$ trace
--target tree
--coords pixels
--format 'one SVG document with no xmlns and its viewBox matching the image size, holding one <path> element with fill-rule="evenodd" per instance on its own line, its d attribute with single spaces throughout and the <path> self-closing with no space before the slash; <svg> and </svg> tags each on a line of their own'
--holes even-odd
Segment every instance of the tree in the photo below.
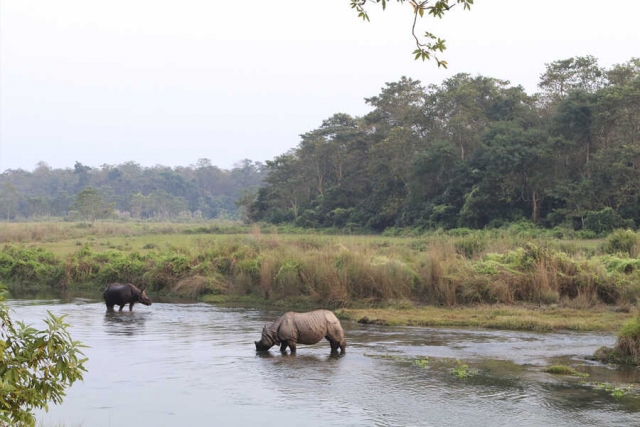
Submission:
<svg viewBox="0 0 640 427">
<path fill-rule="evenodd" d="M 177 216 L 182 212 L 187 211 L 187 205 L 185 199 L 182 197 L 175 197 L 170 194 L 164 189 L 158 189 L 149 194 L 148 199 L 149 208 L 153 213 L 154 218 L 166 219 Z"/>
<path fill-rule="evenodd" d="M 550 154 L 552 150 L 546 133 L 539 129 L 534 128 L 527 130 L 522 129 L 516 122 L 499 122 L 490 126 L 483 136 L 483 147 L 478 153 L 475 160 L 477 165 L 484 171 L 486 181 L 495 183 L 500 190 L 499 197 L 505 200 L 512 206 L 520 201 L 529 202 L 531 211 L 531 218 L 534 223 L 538 223 L 540 216 L 540 204 L 548 194 L 549 190 L 553 183 L 554 173 L 554 164 Z"/>
<path fill-rule="evenodd" d="M 575 90 L 570 93 L 558 106 L 554 117 L 553 130 L 567 141 L 565 154 L 564 155 L 568 173 L 575 170 L 582 171 L 589 163 L 594 151 L 594 141 L 593 128 L 595 95 L 590 94 L 583 90 Z"/>
<path fill-rule="evenodd" d="M 415 40 L 416 48 L 413 52 L 415 59 L 429 60 L 433 56 L 438 66 L 447 67 L 447 62 L 438 58 L 436 54 L 442 52 L 446 49 L 445 40 L 441 39 L 428 31 L 420 38 L 416 33 L 416 27 L 418 18 L 423 18 L 426 12 L 427 16 L 431 16 L 435 18 L 441 18 L 455 6 L 461 4 L 464 10 L 469 10 L 474 0 L 438 0 L 432 3 L 431 0 L 396 0 L 400 4 L 408 3 L 412 6 L 414 18 L 412 28 L 412 34 Z M 367 12 L 364 7 L 368 0 L 350 0 L 351 6 L 358 12 L 358 16 L 364 20 L 369 21 L 369 17 Z M 382 9 L 385 9 L 390 0 L 370 0 L 370 1 L 381 5 Z"/>
<path fill-rule="evenodd" d="M 94 222 L 97 219 L 101 219 L 109 217 L 113 212 L 113 204 L 109 204 L 105 202 L 103 197 L 98 190 L 92 187 L 86 187 L 81 190 L 73 204 L 73 208 L 86 220 Z"/>
<path fill-rule="evenodd" d="M 639 77 L 640 77 L 640 58 L 632 58 L 632 59 L 622 64 L 617 64 L 605 72 L 609 85 L 623 85 L 628 84 Z"/>
<path fill-rule="evenodd" d="M 602 88 L 605 83 L 605 71 L 599 66 L 596 57 L 590 56 L 578 57 L 555 61 L 546 65 L 546 70 L 540 77 L 540 81 L 538 85 L 543 92 L 546 99 L 552 103 L 565 98 L 572 90 L 582 90 L 589 93 L 592 93 Z"/>
<path fill-rule="evenodd" d="M 82 163 L 76 161 L 74 168 L 74 174 L 78 176 L 78 182 L 77 184 L 78 188 L 84 188 L 89 184 L 91 167 L 83 165 Z"/>
<path fill-rule="evenodd" d="M 130 200 L 131 216 L 138 219 L 142 218 L 148 204 L 148 198 L 139 192 L 137 192 L 132 194 Z"/>
<path fill-rule="evenodd" d="M 438 135 L 440 139 L 450 141 L 458 146 L 461 160 L 469 159 L 480 142 L 480 136 L 493 116 L 500 120 L 510 119 L 509 115 L 528 101 L 520 89 L 507 88 L 510 82 L 481 76 L 473 77 L 465 73 L 459 73 L 443 82 L 440 86 L 430 85 L 425 107 L 427 118 L 431 126 L 431 133 Z"/>
<path fill-rule="evenodd" d="M 27 210 L 28 215 L 37 218 L 45 216 L 49 213 L 48 199 L 41 197 L 31 197 L 26 199 L 26 203 L 28 211 Z"/>
<path fill-rule="evenodd" d="M 424 114 L 423 110 L 425 102 L 425 90 L 420 81 L 402 76 L 398 82 L 386 83 L 379 95 L 368 98 L 364 101 L 375 109 L 366 115 L 365 120 L 368 124 L 374 126 L 377 135 L 379 135 L 379 139 L 385 138 L 390 130 L 396 127 L 416 128 L 416 132 L 422 135 L 426 132 L 420 125 L 424 123 Z"/>
<path fill-rule="evenodd" d="M 258 201 L 262 204 L 268 200 L 269 209 L 274 209 L 277 211 L 292 213 L 294 219 L 297 218 L 300 212 L 301 205 L 308 201 L 313 184 L 308 182 L 306 175 L 302 170 L 301 163 L 292 149 L 290 152 L 276 157 L 273 161 L 266 161 L 268 173 L 266 180 L 268 191 L 259 192 Z"/>
<path fill-rule="evenodd" d="M 14 185 L 10 182 L 6 182 L 2 187 L 0 194 L 0 205 L 6 213 L 6 218 L 8 222 L 11 218 L 12 213 L 15 215 L 20 197 Z"/>
<path fill-rule="evenodd" d="M 4 296 L 0 293 L 0 422 L 1 426 L 9 426 L 23 427 L 35 425 L 34 409 L 48 409 L 49 401 L 59 405 L 65 395 L 65 390 L 78 380 L 82 380 L 85 369 L 84 364 L 87 360 L 80 349 L 84 346 L 79 342 L 73 341 L 67 329 L 69 324 L 64 323 L 64 316 L 57 317 L 50 313 L 45 321 L 46 329 L 39 330 L 20 322 L 13 322 L 10 317 L 8 308 L 4 302 Z M 4 292 L 3 287 L 0 283 L 0 292 Z"/>
</svg>

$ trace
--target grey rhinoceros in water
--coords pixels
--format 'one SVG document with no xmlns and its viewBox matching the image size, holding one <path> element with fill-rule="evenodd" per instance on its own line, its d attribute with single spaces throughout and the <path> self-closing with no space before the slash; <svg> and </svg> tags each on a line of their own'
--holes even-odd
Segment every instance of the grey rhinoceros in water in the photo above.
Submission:
<svg viewBox="0 0 640 427">
<path fill-rule="evenodd" d="M 275 345 L 280 344 L 280 351 L 285 352 L 288 345 L 292 353 L 296 353 L 296 344 L 314 344 L 325 338 L 329 341 L 332 353 L 336 352 L 340 348 L 341 353 L 345 354 L 346 344 L 342 327 L 337 317 L 330 310 L 317 310 L 305 313 L 287 312 L 270 325 L 265 325 L 262 332 L 261 341 L 254 341 L 257 351 L 266 351 Z"/>
<path fill-rule="evenodd" d="M 104 290 L 103 295 L 108 311 L 113 311 L 115 304 L 120 306 L 119 312 L 123 310 L 124 305 L 129 304 L 129 311 L 132 311 L 133 306 L 137 301 L 148 306 L 152 304 L 151 300 L 147 296 L 145 291 L 138 288 L 130 283 L 124 284 L 114 283 L 108 285 Z"/>
</svg>

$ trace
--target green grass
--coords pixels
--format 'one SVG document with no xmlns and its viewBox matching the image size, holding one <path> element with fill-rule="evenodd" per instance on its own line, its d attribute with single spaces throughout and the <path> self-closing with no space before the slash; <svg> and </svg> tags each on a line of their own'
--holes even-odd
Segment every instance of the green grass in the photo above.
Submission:
<svg viewBox="0 0 640 427">
<path fill-rule="evenodd" d="M 408 309 L 380 308 L 342 309 L 337 312 L 341 318 L 357 321 L 366 317 L 371 321 L 379 319 L 377 323 L 395 326 L 405 325 L 418 326 L 466 327 L 479 327 L 500 329 L 542 331 L 564 330 L 585 331 L 617 331 L 633 314 L 615 311 L 605 307 L 601 307 L 584 310 L 558 307 L 552 308 L 544 308 L 520 306 L 500 306 L 481 305 L 473 307 L 463 307 L 447 308 L 427 306 Z"/>
<path fill-rule="evenodd" d="M 450 371 L 453 376 L 460 379 L 464 379 L 472 377 L 478 374 L 478 370 L 470 368 L 468 364 L 463 363 L 458 360 L 455 365 Z"/>
<path fill-rule="evenodd" d="M 597 390 L 602 390 L 606 392 L 613 397 L 617 398 L 621 398 L 633 391 L 634 389 L 633 385 L 619 386 L 609 383 L 595 382 L 597 383 L 590 384 Z"/>
<path fill-rule="evenodd" d="M 559 375 L 576 376 L 587 377 L 589 374 L 584 374 L 579 372 L 573 368 L 565 365 L 553 365 L 544 369 L 544 372 L 549 373 L 555 375 Z"/>
</svg>

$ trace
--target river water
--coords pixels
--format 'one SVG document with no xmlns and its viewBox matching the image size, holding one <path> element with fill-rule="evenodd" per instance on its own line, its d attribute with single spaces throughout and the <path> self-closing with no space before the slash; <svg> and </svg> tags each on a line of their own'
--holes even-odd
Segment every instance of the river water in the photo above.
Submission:
<svg viewBox="0 0 640 427">
<path fill-rule="evenodd" d="M 40 327 L 47 311 L 57 315 L 66 314 L 72 337 L 90 346 L 83 351 L 89 359 L 84 380 L 72 386 L 62 404 L 37 413 L 39 425 L 72 427 L 165 426 L 251 426 L 300 425 L 307 427 L 332 425 L 356 426 L 640 426 L 639 371 L 612 369 L 587 360 L 599 346 L 615 344 L 614 335 L 581 333 L 533 333 L 483 330 L 407 327 L 396 328 L 343 322 L 348 344 L 345 356 L 331 356 L 328 341 L 312 346 L 299 345 L 297 355 L 281 354 L 276 346 L 266 353 L 256 353 L 253 341 L 259 339 L 263 324 L 273 321 L 280 312 L 243 308 L 226 308 L 200 303 L 156 303 L 148 307 L 136 304 L 133 312 L 106 313 L 103 303 L 84 299 L 64 300 L 9 300 L 13 318 Z M 590 374 L 587 378 L 555 376 L 543 372 L 542 367 L 558 363 L 570 365 Z M 632 390 L 619 398 L 597 384 L 608 383 L 620 388 L 632 386 Z M 462 379 L 453 372 L 468 372 L 472 375 Z"/>
</svg>

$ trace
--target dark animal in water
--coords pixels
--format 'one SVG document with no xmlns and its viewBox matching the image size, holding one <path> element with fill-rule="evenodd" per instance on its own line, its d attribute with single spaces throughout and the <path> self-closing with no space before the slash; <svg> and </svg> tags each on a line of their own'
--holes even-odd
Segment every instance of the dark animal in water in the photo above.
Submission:
<svg viewBox="0 0 640 427">
<path fill-rule="evenodd" d="M 271 325 L 265 325 L 262 332 L 261 341 L 254 341 L 257 351 L 267 351 L 273 346 L 279 344 L 281 352 L 285 352 L 288 345 L 292 353 L 296 353 L 296 344 L 314 344 L 325 338 L 329 341 L 332 354 L 340 348 L 341 353 L 345 353 L 346 343 L 343 330 L 339 320 L 330 310 L 316 310 L 304 313 L 288 312 L 284 314 Z"/>
<path fill-rule="evenodd" d="M 133 306 L 137 301 L 148 306 L 152 304 L 151 300 L 147 296 L 145 291 L 138 288 L 131 283 L 123 284 L 115 283 L 107 286 L 104 291 L 103 295 L 108 311 L 114 311 L 114 305 L 119 305 L 120 307 L 119 311 L 122 311 L 125 305 L 129 303 L 129 311 L 132 311 Z"/>
</svg>

